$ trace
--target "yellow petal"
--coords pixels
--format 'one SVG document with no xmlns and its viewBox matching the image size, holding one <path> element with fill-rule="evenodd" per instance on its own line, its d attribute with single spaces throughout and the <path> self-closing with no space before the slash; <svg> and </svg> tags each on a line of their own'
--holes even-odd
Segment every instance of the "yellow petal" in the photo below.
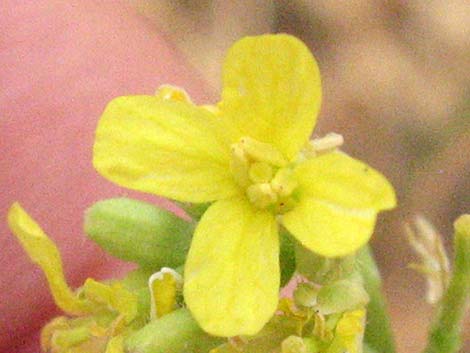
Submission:
<svg viewBox="0 0 470 353">
<path fill-rule="evenodd" d="M 117 98 L 108 105 L 100 120 L 96 133 L 96 139 L 94 149 L 94 167 L 104 176 L 122 186 L 163 196 L 180 201 L 191 202 L 207 202 L 231 196 L 238 191 L 231 175 L 229 165 L 230 146 L 222 138 L 221 129 L 216 126 L 218 120 L 208 111 L 180 101 L 163 100 L 153 96 L 130 96 Z"/>
<path fill-rule="evenodd" d="M 259 331 L 275 312 L 278 300 L 279 280 L 279 249 L 277 227 L 274 217 L 270 213 L 254 209 L 245 199 L 233 198 L 228 200 L 218 201 L 207 210 L 196 229 L 185 267 L 184 296 L 188 306 L 195 318 L 204 330 L 211 334 L 219 336 L 253 335 Z"/>
<path fill-rule="evenodd" d="M 365 309 L 359 309 L 357 310 L 351 311 L 344 313 L 340 320 L 339 320 L 335 330 L 335 340 L 338 340 L 347 351 L 349 353 L 362 353 L 362 340 L 364 332 L 365 326 Z"/>
<path fill-rule="evenodd" d="M 300 164 L 295 170 L 296 178 L 302 191 L 313 197 L 348 208 L 353 208 L 383 210 L 393 208 L 396 204 L 395 194 L 393 188 L 384 176 L 377 171 L 362 162 L 352 158 L 346 154 L 341 152 L 331 152 L 308 160 Z"/>
<path fill-rule="evenodd" d="M 61 316 L 55 318 L 49 322 L 42 328 L 40 336 L 40 343 L 42 351 L 47 352 L 52 351 L 52 347 L 51 342 L 53 335 L 55 331 L 69 328 L 68 322 L 66 316 Z"/>
<path fill-rule="evenodd" d="M 291 211 L 283 215 L 282 222 L 287 229 L 307 248 L 314 252 L 324 256 L 331 257 L 343 256 L 352 253 L 365 244 L 370 237 L 373 231 L 376 218 L 376 211 L 369 209 L 349 209 L 317 199 L 306 197 L 301 199 L 298 205 Z"/>
<path fill-rule="evenodd" d="M 169 313 L 175 309 L 177 293 L 180 288 L 183 281 L 181 276 L 173 269 L 164 267 L 158 272 L 149 277 L 149 286 L 151 297 L 151 318 L 154 319 L 161 317 Z"/>
<path fill-rule="evenodd" d="M 224 86 L 221 105 L 222 119 L 228 120 L 228 125 L 236 127 L 236 135 L 233 142 L 242 136 L 249 136 L 263 142 L 269 143 L 277 147 L 287 159 L 292 159 L 307 141 L 315 124 L 321 100 L 321 87 L 319 69 L 309 50 L 300 40 L 288 35 L 282 34 L 247 37 L 239 41 L 229 50 L 223 69 L 223 82 Z"/>
<path fill-rule="evenodd" d="M 43 271 L 48 281 L 51 292 L 57 305 L 66 313 L 78 315 L 91 311 L 91 306 L 86 302 L 78 299 L 77 297 L 68 286 L 64 277 L 62 262 L 59 251 L 54 243 L 47 236 L 40 227 L 26 212 L 18 203 L 14 203 L 10 208 L 8 214 L 8 223 L 11 230 L 20 242 L 26 252 L 33 262 L 37 264 Z"/>
</svg>

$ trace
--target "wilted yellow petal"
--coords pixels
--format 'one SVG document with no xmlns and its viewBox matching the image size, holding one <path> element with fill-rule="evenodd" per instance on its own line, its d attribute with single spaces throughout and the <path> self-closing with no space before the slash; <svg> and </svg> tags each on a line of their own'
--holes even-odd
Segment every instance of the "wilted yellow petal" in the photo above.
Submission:
<svg viewBox="0 0 470 353">
<path fill-rule="evenodd" d="M 393 188 L 384 176 L 364 163 L 350 157 L 346 154 L 341 152 L 331 152 L 308 160 L 302 163 L 296 168 L 295 173 L 298 182 L 302 191 L 313 197 L 348 208 L 352 208 L 382 210 L 393 208 L 396 203 L 395 194 Z"/>
<path fill-rule="evenodd" d="M 231 175 L 229 165 L 230 149 L 227 141 L 223 139 L 223 129 L 215 126 L 221 122 L 208 111 L 184 102 L 165 100 L 152 96 L 130 96 L 117 98 L 108 105 L 100 120 L 96 133 L 94 152 L 94 167 L 104 176 L 122 186 L 163 196 L 183 202 L 207 202 L 234 195 L 238 189 Z"/>
<path fill-rule="evenodd" d="M 40 341 L 41 349 L 45 352 L 52 351 L 51 341 L 53 335 L 55 331 L 69 328 L 66 316 L 61 316 L 55 318 L 49 322 L 42 328 L 40 336 Z"/>
<path fill-rule="evenodd" d="M 282 222 L 287 229 L 307 248 L 314 252 L 324 256 L 331 257 L 343 256 L 352 253 L 365 244 L 370 237 L 374 228 L 376 217 L 376 211 L 371 209 L 349 209 L 317 199 L 306 197 L 301 199 L 298 205 L 291 211 L 283 215 Z"/>
<path fill-rule="evenodd" d="M 216 202 L 205 213 L 196 229 L 185 267 L 184 295 L 187 305 L 202 328 L 209 333 L 220 336 L 252 335 L 258 332 L 274 313 L 277 307 L 280 276 L 279 271 L 279 248 L 277 226 L 274 217 L 268 212 L 254 209 L 246 200 L 236 198 Z"/>
<path fill-rule="evenodd" d="M 43 271 L 48 281 L 51 292 L 57 305 L 66 313 L 78 315 L 92 311 L 91 306 L 84 301 L 78 299 L 66 283 L 64 276 L 62 262 L 59 251 L 53 241 L 49 239 L 40 227 L 26 212 L 18 203 L 14 203 L 10 208 L 8 214 L 8 223 L 11 230 L 20 242 L 32 261 L 38 265 Z"/>
<path fill-rule="evenodd" d="M 94 279 L 88 278 L 83 287 L 83 293 L 86 298 L 97 303 L 104 304 L 113 309 L 124 317 L 125 322 L 129 323 L 136 317 L 138 308 L 137 298 L 136 295 L 127 290 L 119 283 L 114 283 L 110 285 L 95 281 Z"/>
<path fill-rule="evenodd" d="M 239 41 L 229 50 L 223 69 L 223 91 L 221 105 L 221 118 L 227 120 L 227 124 L 235 129 L 233 143 L 243 136 L 249 136 L 263 142 L 269 143 L 277 147 L 287 159 L 292 159 L 307 141 L 315 124 L 321 100 L 321 87 L 319 70 L 314 58 L 307 47 L 299 40 L 291 36 L 283 34 L 247 37 Z"/>
<path fill-rule="evenodd" d="M 149 279 L 149 286 L 151 297 L 151 318 L 154 319 L 164 316 L 175 309 L 177 293 L 178 289 L 180 289 L 183 281 L 180 275 L 175 271 L 169 268 L 162 268 L 160 271 L 152 275 Z"/>
</svg>

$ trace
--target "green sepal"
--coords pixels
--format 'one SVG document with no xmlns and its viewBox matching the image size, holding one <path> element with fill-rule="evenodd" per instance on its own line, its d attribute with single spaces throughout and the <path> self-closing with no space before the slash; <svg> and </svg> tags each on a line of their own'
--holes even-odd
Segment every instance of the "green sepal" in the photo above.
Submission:
<svg viewBox="0 0 470 353">
<path fill-rule="evenodd" d="M 226 341 L 220 337 L 210 336 L 201 329 L 193 318 L 188 310 L 183 308 L 174 311 L 157 320 L 152 321 L 142 328 L 127 338 L 125 342 L 126 352 L 131 353 L 192 353 L 207 352 Z"/>
<path fill-rule="evenodd" d="M 177 204 L 195 221 L 199 221 L 211 204 L 212 203 L 188 203 L 178 202 Z"/>
<path fill-rule="evenodd" d="M 112 255 L 123 260 L 134 262 L 147 269 L 158 270 L 162 267 L 176 267 L 184 263 L 191 241 L 194 225 L 176 216 L 172 213 L 145 202 L 126 198 L 116 198 L 99 201 L 86 211 L 84 227 L 86 235 Z"/>
<path fill-rule="evenodd" d="M 228 341 L 221 345 L 209 353 L 256 353 L 279 352 L 282 342 L 288 337 L 298 333 L 298 321 L 293 318 L 280 315 L 274 315 L 270 320 L 263 328 L 260 332 L 253 336 L 243 336 L 241 342 L 238 342 L 236 346 L 232 342 Z"/>
<path fill-rule="evenodd" d="M 296 242 L 290 234 L 285 230 L 281 228 L 280 233 L 280 254 L 279 256 L 280 260 L 281 282 L 281 287 L 285 286 L 289 281 L 292 277 L 296 269 L 296 256 L 295 252 Z"/>
<path fill-rule="evenodd" d="M 140 328 L 150 319 L 150 302 L 151 304 L 150 291 L 148 285 L 148 278 L 152 275 L 152 271 L 144 269 L 138 269 L 128 273 L 124 278 L 120 281 L 126 289 L 133 292 L 137 297 L 138 301 L 138 314 L 136 319 L 133 325 Z"/>
<path fill-rule="evenodd" d="M 318 293 L 320 288 L 316 286 L 309 282 L 299 283 L 294 291 L 293 296 L 294 302 L 297 306 L 307 308 L 315 306 L 317 303 L 317 299 Z"/>
<path fill-rule="evenodd" d="M 316 284 L 328 284 L 348 277 L 355 271 L 355 254 L 338 258 L 328 258 L 320 256 L 307 249 L 297 242 L 295 247 L 296 265 L 297 272 Z"/>
<path fill-rule="evenodd" d="M 369 296 L 364 288 L 360 277 L 352 276 L 350 278 L 337 281 L 323 286 L 318 292 L 316 299 L 317 302 L 315 308 L 319 310 L 322 314 L 327 315 L 336 313 L 340 313 L 366 306 L 369 301 Z"/>
</svg>

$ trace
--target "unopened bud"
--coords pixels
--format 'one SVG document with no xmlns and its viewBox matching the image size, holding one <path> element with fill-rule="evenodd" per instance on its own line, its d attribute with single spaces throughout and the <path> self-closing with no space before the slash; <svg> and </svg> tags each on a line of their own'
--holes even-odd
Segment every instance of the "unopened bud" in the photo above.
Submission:
<svg viewBox="0 0 470 353">
<path fill-rule="evenodd" d="M 295 304 L 301 307 L 314 307 L 317 303 L 317 297 L 319 290 L 319 288 L 312 284 L 313 283 L 300 283 L 297 287 L 294 292 L 294 298 Z"/>
<path fill-rule="evenodd" d="M 317 284 L 326 284 L 334 282 L 338 280 L 346 278 L 352 274 L 355 268 L 355 255 L 338 258 L 325 258 L 314 253 L 299 244 L 296 247 L 296 256 L 297 272 L 311 281 Z"/>
<path fill-rule="evenodd" d="M 184 263 L 187 252 L 189 248 L 193 229 L 193 225 L 176 216 L 172 213 L 144 202 L 125 198 L 117 198 L 99 201 L 87 210 L 85 216 L 85 232 L 93 240 L 112 255 L 124 260 L 137 263 L 143 267 L 158 270 L 162 267 L 177 267 Z"/>
<path fill-rule="evenodd" d="M 342 280 L 323 286 L 319 291 L 317 297 L 317 307 L 320 312 L 325 315 L 344 312 L 366 306 L 369 301 L 369 297 L 360 280 L 353 278 L 352 279 Z"/>
<path fill-rule="evenodd" d="M 207 352 L 221 344 L 226 340 L 220 337 L 211 336 L 206 333 L 200 328 L 187 309 L 178 309 L 164 316 L 157 320 L 152 321 L 132 335 L 125 341 L 126 352 L 131 353 L 157 353 L 180 352 Z"/>
<path fill-rule="evenodd" d="M 307 348 L 302 338 L 301 337 L 292 335 L 288 337 L 282 342 L 281 347 L 281 352 L 284 353 L 308 353 Z"/>
</svg>

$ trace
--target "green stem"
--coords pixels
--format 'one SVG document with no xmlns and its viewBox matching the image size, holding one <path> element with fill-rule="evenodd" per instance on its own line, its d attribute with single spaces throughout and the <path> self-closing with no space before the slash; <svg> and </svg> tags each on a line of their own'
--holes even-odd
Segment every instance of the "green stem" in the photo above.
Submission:
<svg viewBox="0 0 470 353">
<path fill-rule="evenodd" d="M 358 259 L 359 269 L 363 278 L 365 288 L 370 297 L 370 301 L 367 307 L 367 324 L 364 338 L 369 347 L 375 351 L 382 353 L 395 353 L 396 350 L 388 312 L 386 306 L 386 302 L 382 292 L 382 285 L 379 271 L 370 248 L 366 246 L 358 253 Z"/>
<path fill-rule="evenodd" d="M 464 317 L 470 290 L 470 215 L 463 215 L 455 223 L 454 247 L 455 253 L 453 273 L 449 285 L 443 297 L 438 311 L 430 330 L 428 341 L 428 345 L 424 351 L 426 353 L 457 353 L 461 345 L 460 333 L 462 321 Z"/>
</svg>

